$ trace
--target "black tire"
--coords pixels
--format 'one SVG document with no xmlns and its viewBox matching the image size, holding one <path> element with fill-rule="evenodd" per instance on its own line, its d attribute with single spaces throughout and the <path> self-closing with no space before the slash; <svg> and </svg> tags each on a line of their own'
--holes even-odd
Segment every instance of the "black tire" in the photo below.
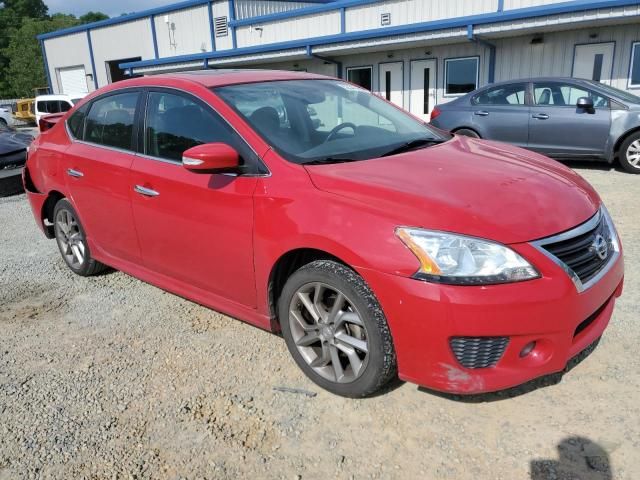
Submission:
<svg viewBox="0 0 640 480">
<path fill-rule="evenodd" d="M 64 261 L 71 270 L 78 275 L 83 276 L 91 276 L 102 272 L 108 268 L 108 267 L 92 258 L 86 239 L 85 231 L 81 224 L 77 213 L 70 202 L 66 199 L 61 199 L 56 203 L 53 214 L 55 238 Z M 68 236 L 64 231 L 60 221 L 61 216 L 71 217 L 75 223 L 74 230 Z M 72 257 L 77 260 L 78 257 L 72 252 L 71 247 L 66 247 L 72 242 L 79 249 L 81 241 L 82 245 L 83 258 L 82 261 L 72 261 Z"/>
<path fill-rule="evenodd" d="M 362 278 L 355 272 L 344 265 L 334 261 L 320 260 L 306 265 L 293 273 L 286 283 L 278 302 L 278 312 L 283 335 L 289 350 L 295 361 L 309 379 L 321 387 L 337 395 L 353 398 L 367 397 L 378 391 L 397 375 L 396 356 L 390 331 L 384 314 L 375 296 Z M 318 283 L 327 286 L 329 291 L 333 288 L 344 295 L 350 310 L 345 313 L 351 313 L 355 311 L 364 328 L 363 333 L 367 347 L 367 352 L 359 372 L 353 380 L 343 383 L 328 379 L 315 371 L 299 350 L 290 321 L 290 310 L 294 296 L 298 299 L 297 292 L 309 285 Z M 349 369 L 351 361 L 344 352 L 339 352 L 345 365 L 345 372 Z M 325 353 L 324 347 L 320 345 L 316 348 Z M 322 344 L 328 343 L 323 340 Z"/>
<path fill-rule="evenodd" d="M 481 138 L 479 134 L 475 131 L 471 129 L 466 128 L 462 128 L 460 129 L 455 131 L 454 133 L 458 135 L 465 136 L 473 138 Z"/>
<path fill-rule="evenodd" d="M 15 195 L 24 191 L 22 180 L 22 169 L 5 169 L 0 171 L 0 197 Z"/>
<path fill-rule="evenodd" d="M 636 161 L 636 167 L 631 162 L 633 161 L 630 155 L 632 150 L 640 152 L 637 147 L 640 147 L 640 131 L 629 136 L 622 144 L 620 150 L 618 159 L 621 166 L 627 172 L 634 174 L 640 174 L 640 161 Z M 631 144 L 635 144 L 633 148 Z"/>
</svg>

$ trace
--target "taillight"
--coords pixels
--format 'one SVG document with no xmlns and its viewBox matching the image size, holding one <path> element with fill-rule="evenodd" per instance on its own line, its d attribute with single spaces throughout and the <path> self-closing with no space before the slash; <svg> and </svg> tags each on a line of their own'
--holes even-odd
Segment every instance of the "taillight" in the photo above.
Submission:
<svg viewBox="0 0 640 480">
<path fill-rule="evenodd" d="M 46 120 L 46 118 L 41 118 L 39 122 L 39 129 L 41 133 L 45 132 L 53 127 L 56 124 Z"/>
<path fill-rule="evenodd" d="M 434 107 L 431 113 L 430 120 L 432 121 L 436 118 L 441 114 L 441 110 L 436 106 L 437 107 Z"/>
</svg>

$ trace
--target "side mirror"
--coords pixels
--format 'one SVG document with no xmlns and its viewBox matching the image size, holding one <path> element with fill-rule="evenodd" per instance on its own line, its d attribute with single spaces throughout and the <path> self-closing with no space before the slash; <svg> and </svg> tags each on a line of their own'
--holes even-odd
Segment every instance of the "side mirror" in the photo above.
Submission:
<svg viewBox="0 0 640 480">
<path fill-rule="evenodd" d="M 593 110 L 594 108 L 594 104 L 592 99 L 588 97 L 582 97 L 578 98 L 576 106 L 580 109 L 589 110 Z"/>
<path fill-rule="evenodd" d="M 183 167 L 195 173 L 214 173 L 237 172 L 240 166 L 240 161 L 238 152 L 229 145 L 222 143 L 211 143 L 197 146 L 185 151 L 182 159 Z"/>
</svg>

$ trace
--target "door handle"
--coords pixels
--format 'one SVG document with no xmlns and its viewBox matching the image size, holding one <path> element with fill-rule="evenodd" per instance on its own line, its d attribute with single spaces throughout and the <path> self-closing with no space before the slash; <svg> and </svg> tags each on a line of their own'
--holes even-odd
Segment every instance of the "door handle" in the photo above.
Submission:
<svg viewBox="0 0 640 480">
<path fill-rule="evenodd" d="M 475 110 L 474 115 L 479 116 L 487 116 L 491 113 L 487 111 L 476 111 Z"/>
<path fill-rule="evenodd" d="M 72 177 L 76 178 L 80 178 L 84 176 L 85 175 L 81 172 L 77 170 L 69 168 L 67 171 L 67 174 Z"/>
<path fill-rule="evenodd" d="M 534 114 L 532 117 L 532 118 L 541 120 L 545 120 L 549 118 L 549 115 L 541 113 L 542 114 Z"/>
<path fill-rule="evenodd" d="M 138 185 L 134 186 L 134 191 L 144 196 L 151 197 L 156 197 L 160 195 L 160 193 L 154 190 Z"/>
</svg>

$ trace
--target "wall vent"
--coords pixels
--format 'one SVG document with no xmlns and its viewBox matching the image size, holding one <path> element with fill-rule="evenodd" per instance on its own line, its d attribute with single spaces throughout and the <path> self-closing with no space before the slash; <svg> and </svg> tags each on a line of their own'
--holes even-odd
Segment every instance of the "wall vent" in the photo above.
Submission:
<svg viewBox="0 0 640 480">
<path fill-rule="evenodd" d="M 382 13 L 381 16 L 381 26 L 387 26 L 391 25 L 391 18 L 390 13 Z"/>
<path fill-rule="evenodd" d="M 226 16 L 222 17 L 216 17 L 214 20 L 214 27 L 215 37 L 224 37 L 228 35 L 228 20 Z"/>
</svg>

